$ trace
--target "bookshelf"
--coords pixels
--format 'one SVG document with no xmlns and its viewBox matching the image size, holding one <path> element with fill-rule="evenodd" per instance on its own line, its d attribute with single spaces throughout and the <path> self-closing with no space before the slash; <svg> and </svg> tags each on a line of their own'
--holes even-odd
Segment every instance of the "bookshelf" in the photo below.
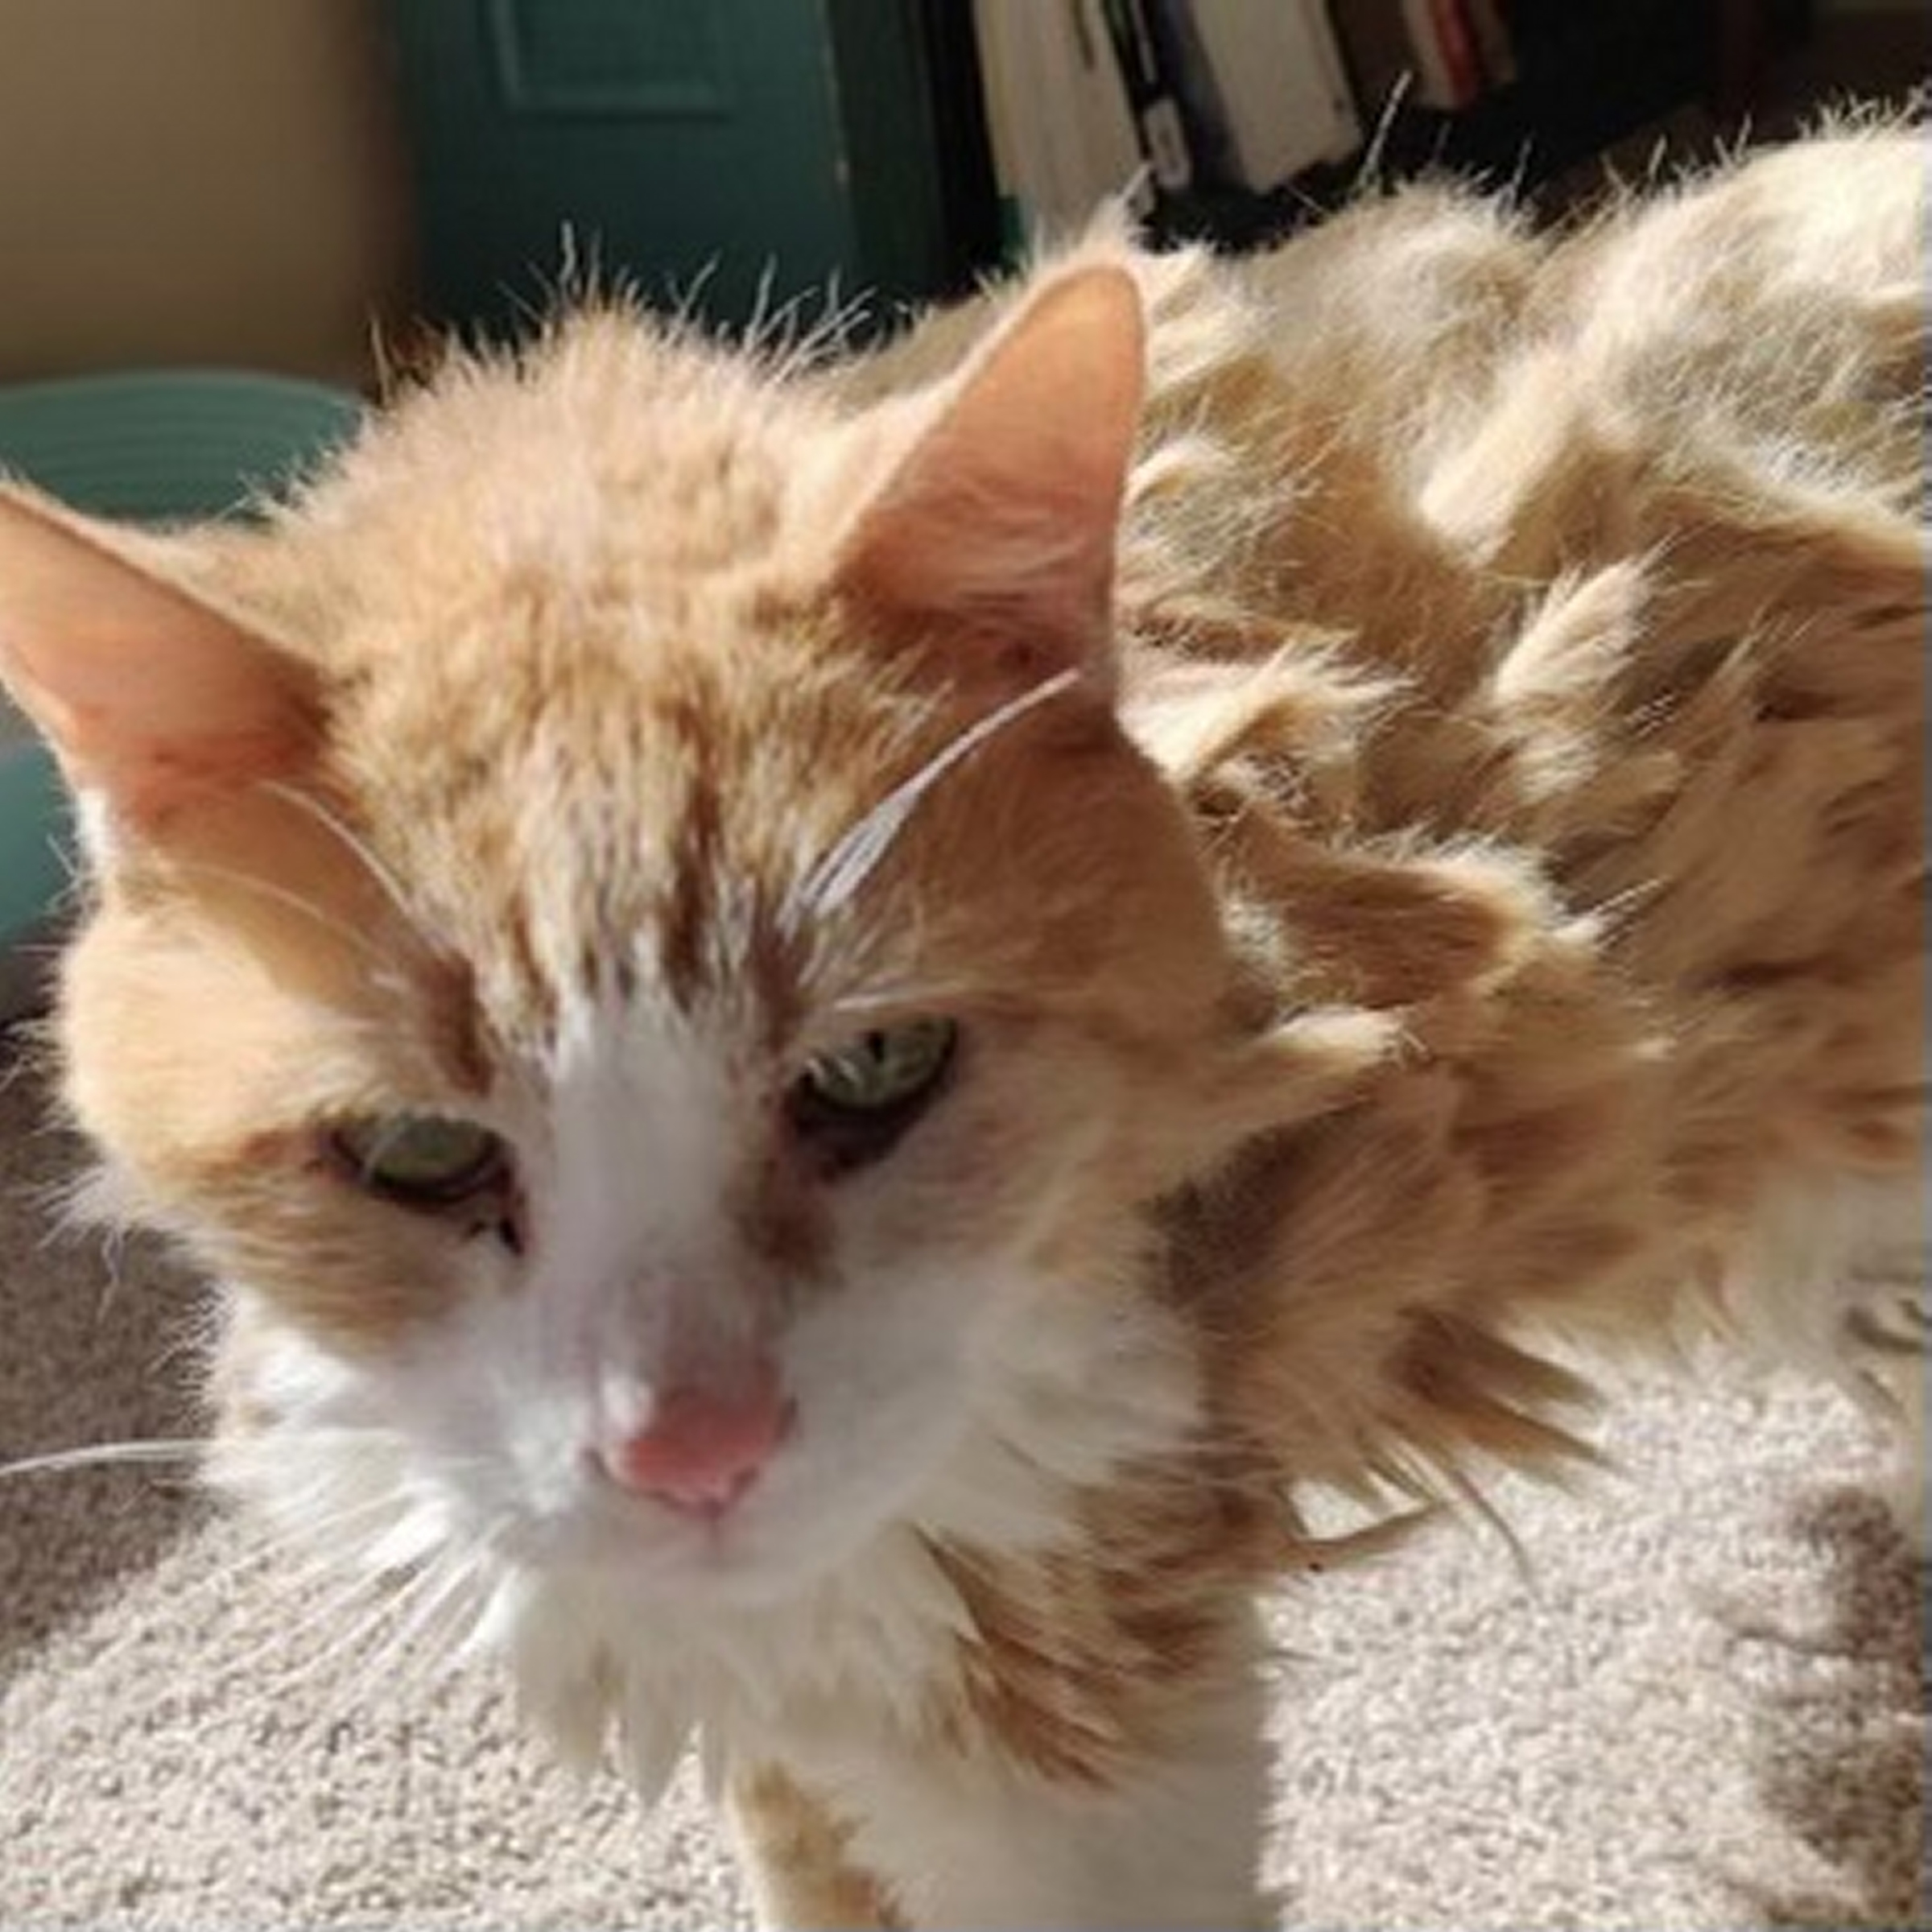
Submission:
<svg viewBox="0 0 1932 1932">
<path fill-rule="evenodd" d="M 1278 240 L 1360 190 L 1364 177 L 1385 185 L 1428 172 L 1448 172 L 1489 186 L 1534 194 L 1616 148 L 1689 112 L 1735 120 L 1749 106 L 1755 72 L 1767 59 L 1803 41 L 1811 29 L 1812 0 L 1330 0 L 1317 7 L 1335 33 L 1360 134 L 1344 155 L 1316 160 L 1263 192 L 1208 179 L 1157 194 L 1146 218 L 1157 238 L 1207 240 L 1233 249 Z M 1465 97 L 1450 101 L 1422 47 L 1421 20 L 1454 10 L 1463 25 Z M 1179 0 L 1183 10 L 1225 3 L 1241 9 L 1247 0 Z"/>
</svg>

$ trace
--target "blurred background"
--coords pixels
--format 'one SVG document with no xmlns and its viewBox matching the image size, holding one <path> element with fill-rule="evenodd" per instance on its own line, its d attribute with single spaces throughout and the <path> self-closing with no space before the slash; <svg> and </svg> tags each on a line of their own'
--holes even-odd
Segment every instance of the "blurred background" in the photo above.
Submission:
<svg viewBox="0 0 1932 1932">
<path fill-rule="evenodd" d="M 0 0 L 0 383 L 94 369 L 188 363 L 249 366 L 361 386 L 374 375 L 376 329 L 407 354 L 419 319 L 502 330 L 543 299 L 570 253 L 732 323 L 832 282 L 896 303 L 949 293 L 995 262 L 1030 221 L 1063 222 L 1145 160 L 1154 227 L 1246 242 L 1276 234 L 1348 189 L 1372 146 L 1385 175 L 1444 163 L 1570 197 L 1612 156 L 1640 167 L 1657 139 L 1690 154 L 1747 125 L 1772 131 L 1835 90 L 1900 97 L 1932 70 L 1932 10 L 1873 0 Z"/>
</svg>

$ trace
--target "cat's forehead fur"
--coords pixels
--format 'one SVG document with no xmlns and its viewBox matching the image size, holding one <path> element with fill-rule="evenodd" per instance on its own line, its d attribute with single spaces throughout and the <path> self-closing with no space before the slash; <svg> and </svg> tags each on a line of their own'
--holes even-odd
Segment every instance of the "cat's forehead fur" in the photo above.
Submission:
<svg viewBox="0 0 1932 1932">
<path fill-rule="evenodd" d="M 882 639 L 830 589 L 830 563 L 845 522 L 894 444 L 895 410 L 841 411 L 807 371 L 748 361 L 634 315 L 599 310 L 565 320 L 518 358 L 460 359 L 378 421 L 253 546 L 221 546 L 218 581 L 324 674 L 329 691 L 325 782 L 428 927 L 463 964 L 493 1030 L 553 1034 L 564 1005 L 615 984 L 677 1005 L 733 1004 L 771 1032 L 858 989 L 876 993 L 931 974 L 943 956 L 948 983 L 1038 981 L 1046 960 L 1075 975 L 1100 942 L 1077 936 L 1084 914 L 1100 915 L 1108 869 L 1078 841 L 1019 824 L 1019 798 L 1061 797 L 1038 822 L 1075 824 L 1121 776 L 1117 761 L 1064 753 L 1120 751 L 1101 707 L 1076 704 L 993 746 L 937 791 L 879 870 L 868 906 L 799 917 L 813 870 L 868 811 L 997 701 L 970 679 L 922 675 L 905 640 Z M 1012 919 L 1006 901 L 1061 873 L 1064 917 Z M 989 845 L 986 828 L 1007 823 L 1033 856 L 1031 883 L 1006 880 L 1014 840 Z M 1051 747 L 1021 787 L 1007 761 Z"/>
<path fill-rule="evenodd" d="M 463 949 L 484 960 L 507 938 L 534 997 L 588 972 L 594 959 L 631 972 L 625 938 L 650 929 L 674 951 L 691 952 L 691 926 L 736 879 L 782 881 L 861 803 L 853 785 L 902 733 L 914 740 L 924 706 L 875 687 L 861 700 L 799 544 L 828 446 L 845 447 L 807 397 L 677 336 L 600 312 L 576 318 L 518 361 L 459 361 L 375 426 L 283 521 L 258 568 L 278 629 L 324 663 L 331 683 L 329 759 L 365 832 Z M 796 753 L 809 749 L 821 782 L 799 790 Z"/>
<path fill-rule="evenodd" d="M 387 412 L 302 511 L 303 520 L 368 559 L 414 562 L 427 591 L 444 588 L 454 558 L 493 577 L 561 569 L 585 586 L 646 598 L 703 588 L 719 595 L 780 563 L 800 509 L 808 510 L 830 416 L 807 388 L 775 365 L 754 364 L 638 315 L 598 309 L 564 318 L 518 356 L 452 359 L 431 381 Z"/>
</svg>

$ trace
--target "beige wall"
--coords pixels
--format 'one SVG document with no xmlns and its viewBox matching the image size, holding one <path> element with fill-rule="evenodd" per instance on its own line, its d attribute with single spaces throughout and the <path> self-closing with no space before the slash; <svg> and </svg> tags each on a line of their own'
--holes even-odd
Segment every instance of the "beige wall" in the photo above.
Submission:
<svg viewBox="0 0 1932 1932">
<path fill-rule="evenodd" d="M 402 159 L 380 24 L 382 0 L 0 0 L 0 381 L 134 364 L 221 361 L 354 381 L 368 370 L 371 318 L 407 305 L 408 242 Z"/>
</svg>

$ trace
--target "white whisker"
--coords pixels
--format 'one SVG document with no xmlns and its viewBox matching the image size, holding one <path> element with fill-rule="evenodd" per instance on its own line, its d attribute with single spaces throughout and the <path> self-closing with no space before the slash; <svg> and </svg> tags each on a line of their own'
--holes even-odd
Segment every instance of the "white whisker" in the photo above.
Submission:
<svg viewBox="0 0 1932 1932">
<path fill-rule="evenodd" d="M 303 811 L 338 840 L 380 886 L 413 935 L 432 956 L 440 951 L 424 929 L 398 877 L 359 834 L 312 795 L 298 787 L 269 780 L 263 784 L 264 791 Z"/>
<path fill-rule="evenodd" d="M 1082 673 L 1071 668 L 1054 675 L 992 711 L 960 732 L 929 760 L 879 800 L 815 863 L 801 883 L 788 895 L 780 916 L 782 931 L 794 935 L 809 920 L 825 918 L 842 908 L 876 869 L 923 798 L 983 745 L 1028 714 L 1080 683 Z"/>
<path fill-rule="evenodd" d="M 411 1575 L 392 1571 L 362 1573 L 353 1579 L 351 1589 L 336 1593 L 308 1620 L 308 1632 L 334 1618 L 360 1609 L 362 1600 L 367 1601 L 366 1614 L 351 1615 L 345 1626 L 332 1639 L 323 1643 L 292 1672 L 272 1674 L 263 1688 L 265 1695 L 312 1688 L 337 1667 L 355 1658 L 371 1641 L 380 1638 L 386 1626 L 440 1580 L 441 1565 L 432 1562 Z M 331 1722 L 345 1702 L 338 1694 L 329 1703 Z"/>
<path fill-rule="evenodd" d="M 217 1612 L 235 1600 L 244 1587 L 267 1586 L 269 1609 L 295 1600 L 341 1571 L 341 1558 L 308 1558 L 288 1566 L 292 1544 L 271 1526 L 242 1518 L 255 1534 L 250 1545 L 168 1600 L 166 1615 L 143 1618 L 94 1659 L 93 1669 L 110 1674 L 124 1658 L 139 1651 L 156 1636 L 200 1632 L 208 1612 Z M 332 1534 L 356 1518 L 373 1513 L 374 1503 L 366 1502 L 319 1520 L 325 1534 Z M 288 1640 L 291 1632 L 284 1624 L 273 1644 L 261 1646 L 263 1655 Z M 267 1570 L 279 1558 L 283 1567 Z"/>
<path fill-rule="evenodd" d="M 270 1463 L 285 1457 L 298 1463 L 314 1450 L 372 1443 L 387 1438 L 387 1430 L 349 1427 L 233 1439 L 205 1435 L 139 1439 L 82 1445 L 45 1452 L 0 1464 L 0 1480 L 25 1475 L 48 1473 L 121 1463 L 133 1465 L 200 1459 L 217 1451 L 223 1457 L 254 1457 Z"/>
<path fill-rule="evenodd" d="M 325 1651 L 324 1669 L 343 1663 L 352 1670 L 329 1701 L 326 1723 L 333 1724 L 367 1703 L 372 1690 L 386 1686 L 392 1693 L 400 1688 L 393 1671 L 458 1593 L 477 1581 L 477 1558 L 439 1555 L 389 1592 L 375 1612 Z M 312 1670 L 301 1681 L 312 1682 L 316 1673 Z"/>
<path fill-rule="evenodd" d="M 364 1700 L 371 1689 L 382 1683 L 398 1701 L 413 1696 L 422 1689 L 426 1659 L 430 1666 L 448 1657 L 450 1633 L 464 1622 L 474 1620 L 476 1597 L 483 1580 L 483 1553 L 473 1550 L 459 1559 L 447 1563 L 442 1584 L 405 1618 L 389 1641 L 369 1658 L 346 1701 L 351 1707 Z"/>
<path fill-rule="evenodd" d="M 18 1476 L 118 1465 L 134 1466 L 192 1461 L 202 1456 L 208 1447 L 205 1439 L 191 1438 L 90 1445 L 42 1454 L 0 1465 L 0 1480 Z"/>
<path fill-rule="evenodd" d="M 293 1579 L 276 1579 L 272 1602 L 265 1607 L 279 1612 L 286 1609 L 296 1612 L 291 1621 L 279 1619 L 272 1634 L 224 1662 L 227 1672 L 250 1678 L 265 1667 L 271 1669 L 270 1689 L 282 1690 L 292 1682 L 285 1673 L 272 1670 L 276 1660 L 312 1636 L 327 1633 L 340 1620 L 366 1607 L 373 1611 L 390 1603 L 391 1577 L 388 1574 L 345 1569 L 339 1558 L 309 1564 Z M 331 1645 L 308 1657 L 310 1667 L 330 1653 Z"/>
</svg>

